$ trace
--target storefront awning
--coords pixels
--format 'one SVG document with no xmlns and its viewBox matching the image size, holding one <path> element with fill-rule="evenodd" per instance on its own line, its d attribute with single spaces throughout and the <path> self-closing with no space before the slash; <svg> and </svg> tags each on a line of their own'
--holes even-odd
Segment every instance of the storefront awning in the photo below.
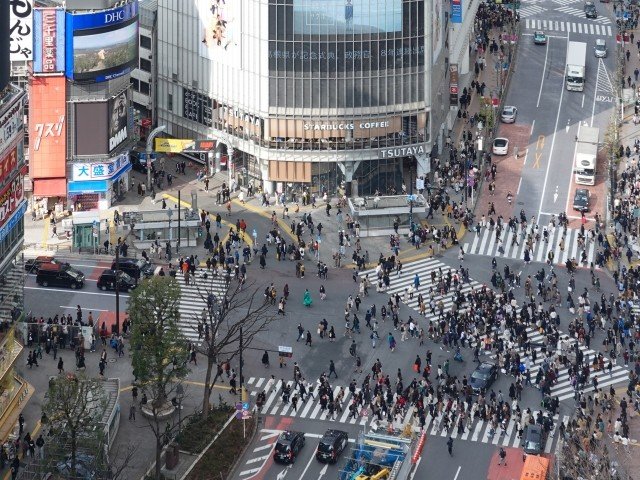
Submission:
<svg viewBox="0 0 640 480">
<path fill-rule="evenodd" d="M 120 179 L 120 177 L 130 170 L 132 169 L 132 165 L 129 163 L 118 172 L 110 179 L 111 182 L 115 182 Z"/>
<path fill-rule="evenodd" d="M 108 188 L 107 181 L 105 180 L 89 180 L 83 181 L 69 182 L 68 186 L 68 190 L 69 194 L 98 193 L 107 192 Z"/>
<path fill-rule="evenodd" d="M 56 178 L 52 179 L 33 179 L 33 195 L 37 197 L 66 197 L 66 178 Z"/>
</svg>

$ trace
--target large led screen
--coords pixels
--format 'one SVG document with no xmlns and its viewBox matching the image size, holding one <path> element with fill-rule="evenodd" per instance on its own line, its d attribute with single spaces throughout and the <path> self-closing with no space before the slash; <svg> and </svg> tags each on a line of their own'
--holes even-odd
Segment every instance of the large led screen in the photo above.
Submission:
<svg viewBox="0 0 640 480">
<path fill-rule="evenodd" d="M 66 48 L 66 76 L 78 82 L 100 82 L 109 80 L 126 74 L 137 65 L 138 57 L 138 29 L 137 2 L 133 2 L 122 7 L 91 13 L 79 14 L 67 13 L 66 22 L 67 43 Z"/>
<path fill-rule="evenodd" d="M 337 34 L 369 34 L 398 32 L 402 30 L 402 0 L 325 0 L 321 2 L 314 0 L 293 0 L 294 34 L 324 35 Z"/>
</svg>

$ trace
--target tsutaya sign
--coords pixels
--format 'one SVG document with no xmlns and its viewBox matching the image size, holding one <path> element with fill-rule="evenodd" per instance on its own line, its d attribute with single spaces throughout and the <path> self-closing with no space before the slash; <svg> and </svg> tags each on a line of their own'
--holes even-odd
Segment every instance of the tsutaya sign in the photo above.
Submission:
<svg viewBox="0 0 640 480">
<path fill-rule="evenodd" d="M 307 131 L 311 130 L 316 131 L 346 130 L 365 129 L 390 128 L 390 121 L 374 121 L 372 122 L 365 122 L 355 123 L 351 122 L 337 123 L 304 123 L 304 130 Z"/>
<path fill-rule="evenodd" d="M 413 156 L 426 155 L 427 151 L 426 144 L 416 144 L 418 145 L 413 145 L 396 147 L 379 149 L 378 152 L 378 159 L 386 159 L 402 157 Z"/>
</svg>

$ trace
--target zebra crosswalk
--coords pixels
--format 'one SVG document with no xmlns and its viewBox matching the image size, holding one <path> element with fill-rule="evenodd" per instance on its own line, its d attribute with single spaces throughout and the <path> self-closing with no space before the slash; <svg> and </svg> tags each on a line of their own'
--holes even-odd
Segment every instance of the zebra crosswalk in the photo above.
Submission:
<svg viewBox="0 0 640 480">
<path fill-rule="evenodd" d="M 438 278 L 441 270 L 444 276 L 450 271 L 455 273 L 454 269 L 440 261 L 432 258 L 426 258 L 404 265 L 399 276 L 394 273 L 390 275 L 390 286 L 385 290 L 385 294 L 392 295 L 398 293 L 402 299 L 404 296 L 405 292 L 413 286 L 416 272 L 419 276 L 420 282 L 420 289 L 411 297 L 403 298 L 403 302 L 412 309 L 418 311 L 418 291 L 423 294 L 425 302 L 430 302 L 430 296 L 426 294 L 432 286 L 434 290 L 437 290 L 436 285 L 431 283 L 431 272 L 436 272 Z M 455 302 L 456 292 L 452 287 L 447 293 L 435 292 L 434 301 L 437 306 L 442 301 L 443 309 L 443 313 L 449 312 Z M 473 280 L 462 285 L 461 292 L 465 296 L 471 291 L 482 286 L 479 282 Z M 360 272 L 360 277 L 365 277 L 375 286 L 377 283 L 377 275 L 375 269 Z M 427 320 L 438 318 L 437 311 L 435 315 L 431 315 L 428 307 L 425 315 Z"/>
<path fill-rule="evenodd" d="M 184 336 L 190 341 L 195 342 L 199 341 L 197 328 L 199 319 L 201 318 L 202 310 L 207 308 L 207 299 L 209 294 L 215 295 L 218 299 L 222 299 L 227 293 L 227 288 L 225 284 L 225 279 L 220 275 L 213 277 L 209 271 L 205 280 L 204 276 L 205 270 L 197 270 L 194 283 L 192 275 L 190 284 L 186 285 L 183 276 L 179 274 L 175 277 L 180 286 L 181 292 L 179 303 L 180 315 L 180 320 L 179 325 Z"/>
<path fill-rule="evenodd" d="M 565 22 L 566 21 L 546 20 L 526 18 L 524 20 L 524 25 L 526 30 L 542 30 L 548 33 L 554 32 L 565 33 L 573 33 L 586 34 L 607 37 L 613 37 L 613 30 L 611 25 L 602 25 L 595 23 Z"/>
<path fill-rule="evenodd" d="M 334 397 L 343 387 L 346 392 L 339 409 L 332 416 L 327 409 L 323 409 L 318 398 L 309 396 L 304 402 L 300 402 L 295 410 L 290 402 L 282 403 L 282 388 L 286 381 L 271 378 L 257 377 L 250 377 L 247 382 L 246 386 L 250 392 L 250 396 L 255 399 L 258 393 L 264 391 L 267 399 L 259 410 L 261 414 L 266 415 L 306 419 L 344 424 L 357 425 L 375 430 L 381 427 L 376 416 L 367 408 L 362 408 L 354 418 L 348 408 L 353 396 L 346 387 L 334 386 Z M 464 430 L 460 431 L 455 426 L 449 429 L 443 428 L 440 416 L 434 417 L 427 413 L 425 429 L 430 436 L 452 437 L 453 439 L 516 448 L 522 445 L 522 439 L 518 434 L 519 429 L 515 420 L 511 419 L 504 430 L 492 431 L 491 423 L 475 417 L 471 422 L 466 421 Z M 402 419 L 392 426 L 397 429 L 402 429 L 406 424 L 411 424 L 414 429 L 420 428 L 412 406 Z M 552 452 L 557 442 L 557 435 L 551 435 L 547 438 L 544 448 L 545 453 Z M 554 415 L 553 419 L 556 426 L 560 420 L 567 424 L 569 416 Z M 288 386 L 293 386 L 293 381 L 287 381 Z M 450 425 L 457 425 L 457 421 L 453 420 Z"/>
<path fill-rule="evenodd" d="M 536 4 L 532 4 L 534 5 L 529 5 L 521 7 L 518 11 L 520 18 L 524 18 L 542 13 L 546 11 L 547 9 Z"/>
<path fill-rule="evenodd" d="M 582 389 L 583 392 L 590 392 L 594 390 L 593 378 L 597 379 L 598 388 L 602 388 L 606 387 L 627 381 L 629 372 L 621 364 L 617 364 L 612 367 L 611 374 L 607 371 L 592 371 L 589 378 L 589 384 Z M 557 397 L 561 401 L 568 400 L 574 398 L 574 388 L 571 383 L 568 372 L 568 367 L 559 366 L 556 382 L 551 388 L 551 397 Z M 543 346 L 538 346 L 533 349 L 538 353 L 535 363 L 531 358 L 522 348 L 515 347 L 523 362 L 528 356 L 530 374 L 533 383 L 538 372 L 543 366 L 546 355 L 542 354 Z M 527 328 L 527 339 L 534 345 L 543 345 L 546 341 L 546 337 L 537 330 L 530 327 Z M 578 348 L 583 352 L 583 363 L 591 365 L 599 353 L 587 347 L 583 344 L 578 344 Z M 567 344 L 565 348 L 565 352 L 574 352 L 576 340 L 561 333 L 560 338 L 567 338 Z M 559 355 L 561 352 L 560 345 L 556 346 Z M 605 367 L 608 363 L 609 359 L 605 358 Z M 495 353 L 490 356 L 495 359 Z"/>
<path fill-rule="evenodd" d="M 555 3 L 559 5 L 565 6 L 580 2 L 583 0 L 552 0 L 553 3 Z"/>
<path fill-rule="evenodd" d="M 563 227 L 550 228 L 547 243 L 542 238 L 542 230 L 540 241 L 534 243 L 532 249 L 529 253 L 529 259 L 533 262 L 546 262 L 550 251 L 554 253 L 553 263 L 559 265 L 564 264 L 570 259 L 575 259 L 580 263 L 584 250 L 588 265 L 595 261 L 597 250 L 595 241 L 588 240 L 582 249 L 579 238 L 580 230 L 568 228 L 564 237 L 564 246 L 562 240 Z M 484 227 L 479 234 L 475 233 L 472 241 L 466 242 L 463 246 L 465 254 L 480 255 L 524 260 L 527 246 L 523 240 L 520 229 L 515 233 L 509 228 L 502 229 L 501 238 L 504 253 L 499 252 L 499 247 L 495 231 Z M 515 238 L 518 243 L 513 242 Z"/>
<path fill-rule="evenodd" d="M 581 9 L 566 5 L 555 9 L 557 11 L 573 16 L 581 18 L 586 19 L 586 13 Z M 590 19 L 590 23 L 591 22 L 599 24 L 608 25 L 612 23 L 608 17 L 604 16 L 598 16 L 598 18 Z"/>
</svg>

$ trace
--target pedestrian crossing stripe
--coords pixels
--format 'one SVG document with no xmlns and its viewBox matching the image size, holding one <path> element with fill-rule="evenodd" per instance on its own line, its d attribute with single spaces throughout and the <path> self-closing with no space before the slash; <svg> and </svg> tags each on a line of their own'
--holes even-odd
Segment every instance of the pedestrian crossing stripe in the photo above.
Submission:
<svg viewBox="0 0 640 480">
<path fill-rule="evenodd" d="M 574 7 L 568 6 L 563 6 L 555 9 L 555 10 L 573 16 L 585 19 L 587 18 L 585 12 L 582 10 Z M 611 20 L 605 16 L 600 16 L 594 19 L 590 19 L 590 22 L 602 24 L 611 24 Z"/>
<path fill-rule="evenodd" d="M 283 383 L 293 387 L 293 381 L 276 380 L 272 378 L 256 377 L 250 377 L 247 382 L 246 386 L 253 398 L 260 392 L 265 391 L 266 400 L 261 409 L 256 408 L 260 414 L 272 416 L 279 416 L 356 425 L 372 429 L 385 428 L 378 425 L 377 416 L 371 414 L 370 409 L 360 409 L 354 418 L 348 407 L 354 397 L 345 385 L 345 395 L 340 405 L 341 410 L 336 410 L 332 418 L 327 408 L 322 409 L 318 396 L 307 396 L 304 402 L 299 402 L 295 411 L 291 402 L 283 403 L 281 399 Z M 457 426 L 458 420 L 457 416 L 451 423 L 448 430 L 444 428 L 440 416 L 436 417 L 431 416 L 427 409 L 426 414 L 425 432 L 431 436 L 450 437 L 459 440 L 518 448 L 522 445 L 523 438 L 519 437 L 518 432 L 519 428 L 515 420 L 511 418 L 503 431 L 500 427 L 492 433 L 491 423 L 475 417 L 471 422 L 465 421 L 464 430 L 460 433 Z M 551 453 L 558 439 L 556 432 L 560 419 L 566 426 L 570 418 L 568 415 L 554 415 L 553 420 L 556 427 L 548 437 L 544 449 L 545 453 Z M 410 422 L 416 432 L 419 428 L 418 418 L 414 415 L 415 407 L 409 407 L 401 422 L 394 424 L 394 428 L 400 430 Z M 334 399 L 341 387 L 337 385 L 334 389 Z M 357 388 L 356 394 L 360 392 Z M 537 411 L 532 414 L 537 415 Z"/>
<path fill-rule="evenodd" d="M 621 365 L 617 364 L 612 369 L 610 374 L 608 371 L 597 372 L 592 370 L 588 382 L 580 391 L 587 393 L 594 390 L 592 379 L 596 377 L 598 384 L 598 388 L 602 388 L 628 381 L 628 370 Z M 551 397 L 557 397 L 561 401 L 574 398 L 575 389 L 571 384 L 568 372 L 568 367 L 564 367 L 560 365 L 558 369 L 559 373 L 555 383 L 551 388 Z M 545 356 L 542 352 L 543 348 L 537 345 L 534 349 L 538 355 L 535 362 L 531 361 L 531 356 L 525 353 L 523 349 L 516 347 L 515 350 L 520 356 L 521 361 L 529 360 L 529 368 L 532 384 L 535 384 L 535 378 L 538 372 L 542 367 Z M 533 344 L 546 344 L 546 335 L 542 334 L 536 329 L 526 327 L 527 339 Z M 578 347 L 584 355 L 583 363 L 591 365 L 594 358 L 600 353 L 589 348 L 586 345 L 578 343 Z M 569 337 L 567 351 L 574 351 L 574 346 L 577 341 L 573 338 Z M 496 354 L 492 353 L 489 358 L 496 359 Z M 567 335 L 560 333 L 560 339 L 567 337 Z M 552 350 L 558 353 L 557 346 L 554 346 Z M 609 359 L 605 357 L 605 365 L 608 364 Z"/>
<path fill-rule="evenodd" d="M 431 272 L 435 271 L 439 281 L 439 270 L 445 276 L 450 270 L 453 274 L 456 270 L 438 260 L 431 258 L 427 258 L 403 265 L 400 276 L 393 272 L 389 274 L 390 284 L 384 293 L 391 296 L 397 293 L 405 304 L 414 310 L 419 311 L 418 294 L 422 293 L 427 308 L 425 317 L 427 321 L 438 319 L 438 307 L 435 315 L 431 315 L 429 304 L 430 300 L 429 289 L 433 287 L 435 293 L 434 301 L 437 306 L 442 300 L 444 314 L 448 313 L 453 307 L 456 296 L 456 291 L 452 285 L 451 289 L 442 296 L 437 289 L 437 284 L 431 284 Z M 404 296 L 405 290 L 414 285 L 414 279 L 416 272 L 419 276 L 420 285 L 411 298 L 404 302 Z M 366 277 L 372 284 L 372 288 L 376 288 L 378 279 L 375 269 L 360 272 L 360 277 Z M 482 285 L 476 281 L 462 284 L 461 293 L 466 297 L 468 293 L 480 288 Z"/>
<path fill-rule="evenodd" d="M 565 6 L 568 5 L 582 1 L 583 0 L 552 0 L 553 2 L 554 3 Z"/>
<path fill-rule="evenodd" d="M 495 231 L 483 226 L 479 234 L 474 232 L 473 241 L 464 243 L 463 248 L 465 254 L 480 255 L 502 258 L 524 260 L 526 247 L 526 235 L 523 239 L 522 230 L 518 226 L 515 234 L 512 229 L 507 227 L 503 228 L 500 236 L 504 253 L 500 253 Z M 547 243 L 543 238 L 543 229 L 540 230 L 541 240 L 533 243 L 533 249 L 529 252 L 530 262 L 547 262 L 549 252 L 553 252 L 554 258 L 553 263 L 557 265 L 565 265 L 567 260 L 574 259 L 581 265 L 582 250 L 580 249 L 578 238 L 581 230 L 567 228 L 564 237 L 564 250 L 561 249 L 562 232 L 563 228 L 558 226 L 547 230 L 549 234 Z M 597 242 L 590 239 L 587 233 L 585 243 L 585 250 L 588 265 L 596 261 L 597 247 Z"/>
<path fill-rule="evenodd" d="M 588 24 L 584 24 L 576 22 L 569 22 L 548 20 L 544 20 L 525 18 L 525 29 L 530 30 L 545 30 L 547 33 L 552 32 L 581 33 L 600 36 L 604 36 L 613 37 L 613 32 L 611 25 Z"/>
<path fill-rule="evenodd" d="M 221 275 L 213 276 L 212 271 L 202 270 L 197 270 L 195 277 L 190 275 L 190 284 L 186 286 L 183 274 L 177 273 L 176 278 L 180 288 L 179 310 L 180 314 L 179 327 L 182 333 L 189 341 L 196 342 L 200 341 L 197 328 L 202 312 L 203 308 L 207 309 L 207 298 L 209 293 L 211 293 L 221 300 L 227 293 L 226 281 Z M 207 279 L 204 278 L 204 272 L 207 272 Z"/>
<path fill-rule="evenodd" d="M 544 8 L 538 5 L 531 5 L 523 7 L 518 11 L 520 18 L 524 18 L 545 12 L 547 9 Z"/>
</svg>

